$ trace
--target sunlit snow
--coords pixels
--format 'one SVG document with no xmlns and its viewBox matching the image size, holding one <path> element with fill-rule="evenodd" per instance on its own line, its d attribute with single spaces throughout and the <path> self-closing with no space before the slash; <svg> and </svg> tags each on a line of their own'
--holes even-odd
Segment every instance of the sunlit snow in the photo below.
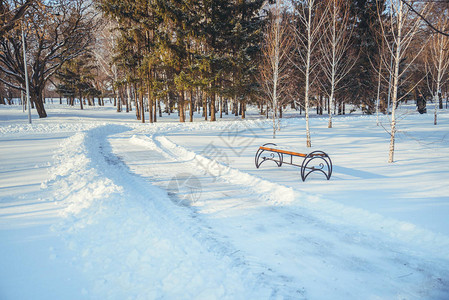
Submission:
<svg viewBox="0 0 449 300">
<path fill-rule="evenodd" d="M 116 113 L 113 106 L 77 108 L 47 104 L 48 118 L 39 120 L 33 113 L 33 124 L 27 124 L 27 116 L 19 106 L 0 106 L 0 299 L 445 299 L 449 298 L 449 110 L 439 110 L 439 125 L 433 125 L 433 114 L 418 115 L 413 105 L 399 107 L 400 117 L 394 164 L 388 164 L 388 116 L 380 115 L 381 126 L 376 126 L 376 116 L 367 116 L 357 113 L 334 117 L 334 128 L 328 130 L 326 117 L 313 116 L 311 123 L 312 149 L 306 149 L 304 119 L 295 111 L 288 111 L 276 139 L 272 139 L 271 123 L 251 110 L 246 121 L 229 116 L 215 123 L 201 121 L 198 114 L 194 123 L 178 124 L 176 114 L 161 117 L 155 125 L 136 122 L 134 113 Z M 266 162 L 257 170 L 254 165 L 254 155 L 259 146 L 269 141 L 298 152 L 326 151 L 334 162 L 334 172 L 329 181 L 317 173 L 302 183 L 298 168 Z"/>
</svg>

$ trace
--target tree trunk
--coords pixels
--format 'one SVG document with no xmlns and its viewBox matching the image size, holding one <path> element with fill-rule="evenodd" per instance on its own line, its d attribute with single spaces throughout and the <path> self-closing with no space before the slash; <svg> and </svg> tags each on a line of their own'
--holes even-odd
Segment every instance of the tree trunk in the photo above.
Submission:
<svg viewBox="0 0 449 300">
<path fill-rule="evenodd" d="M 190 103 L 189 120 L 191 122 L 193 122 L 194 105 L 193 98 L 193 91 L 191 88 L 190 93 Z"/>
<path fill-rule="evenodd" d="M 237 98 L 237 96 L 235 96 L 234 99 L 234 114 L 237 118 L 239 115 L 239 102 Z"/>
<path fill-rule="evenodd" d="M 162 117 L 161 101 L 160 99 L 159 99 L 158 98 L 157 105 L 158 105 L 159 117 Z"/>
<path fill-rule="evenodd" d="M 325 96 L 321 96 L 320 101 L 320 116 L 324 115 L 323 114 L 324 100 L 325 102 L 324 97 Z"/>
<path fill-rule="evenodd" d="M 81 94 L 80 92 L 79 99 L 80 104 L 80 108 L 82 111 L 84 107 L 83 106 L 83 99 Z"/>
<path fill-rule="evenodd" d="M 178 109 L 180 120 L 180 122 L 185 122 L 185 114 L 184 107 L 185 97 L 184 92 L 183 90 L 178 93 L 180 93 L 179 97 L 180 96 L 178 104 Z"/>
<path fill-rule="evenodd" d="M 442 100 L 440 103 L 439 94 L 440 86 L 440 82 L 441 81 L 437 80 L 437 84 L 435 93 L 434 98 L 434 103 L 435 107 L 434 114 L 434 125 L 437 125 L 437 118 L 438 104 L 441 103 L 440 105 L 442 108 Z M 437 76 L 440 76 L 440 72 L 439 71 Z"/>
<path fill-rule="evenodd" d="M 216 121 L 216 109 L 215 104 L 216 98 L 216 94 L 217 93 L 213 92 L 212 93 L 210 109 L 211 117 L 210 121 L 212 122 Z"/>
<path fill-rule="evenodd" d="M 394 160 L 395 141 L 396 125 L 396 106 L 398 89 L 399 81 L 399 69 L 401 54 L 401 42 L 402 26 L 401 28 L 402 22 L 402 4 L 401 2 L 400 7 L 398 14 L 398 34 L 396 46 L 396 50 L 394 62 L 395 64 L 394 68 L 393 83 L 392 101 L 391 122 L 390 140 L 389 157 L 388 162 L 393 164 Z"/>
<path fill-rule="evenodd" d="M 158 114 L 157 107 L 157 101 L 158 103 L 157 99 L 153 99 L 153 121 L 156 122 L 157 122 L 157 112 Z"/>
<path fill-rule="evenodd" d="M 223 99 L 220 95 L 219 100 L 220 116 L 221 119 L 223 116 Z"/>
<path fill-rule="evenodd" d="M 309 104 L 310 72 L 312 45 L 312 34 L 311 30 L 312 22 L 312 8 L 310 5 L 308 9 L 309 11 L 308 20 L 307 33 L 308 37 L 307 38 L 306 61 L 305 80 L 305 109 L 306 131 L 306 145 L 309 149 L 311 146 L 310 126 L 309 124 Z"/>
<path fill-rule="evenodd" d="M 153 123 L 153 99 L 151 91 L 150 84 L 148 84 L 147 89 L 148 106 L 149 114 L 149 122 L 152 123 Z"/>
<path fill-rule="evenodd" d="M 140 94 L 137 88 L 137 84 L 134 84 L 135 101 L 136 117 L 137 120 L 141 120 L 140 111 L 140 104 L 139 106 L 140 98 Z M 137 97 L 138 98 L 139 96 L 139 101 L 138 101 Z"/>
<path fill-rule="evenodd" d="M 207 96 L 203 98 L 203 115 L 206 121 L 208 120 L 208 114 L 207 107 L 208 105 L 207 100 Z M 202 92 L 201 95 L 203 96 Z"/>
<path fill-rule="evenodd" d="M 131 98 L 131 91 L 130 86 L 128 83 L 126 87 L 127 93 L 127 105 L 126 112 L 132 111 Z"/>
<path fill-rule="evenodd" d="M 118 90 L 118 92 L 116 100 L 116 104 L 117 110 L 115 111 L 120 112 L 122 111 L 122 105 L 121 96 L 122 96 L 120 92 L 120 90 Z"/>
<path fill-rule="evenodd" d="M 170 117 L 171 111 L 171 103 L 169 93 L 167 93 L 166 96 L 166 104 L 167 102 L 165 109 L 165 110 Z"/>
<path fill-rule="evenodd" d="M 143 90 L 139 92 L 139 96 L 140 110 L 140 118 L 142 123 L 145 123 L 145 117 L 144 108 L 143 89 L 141 89 Z"/>
<path fill-rule="evenodd" d="M 41 95 L 32 95 L 31 102 L 34 103 L 35 103 L 35 107 L 37 112 L 39 116 L 39 118 L 46 118 L 47 116 L 47 114 L 45 110 L 43 102 L 40 96 Z"/>
</svg>

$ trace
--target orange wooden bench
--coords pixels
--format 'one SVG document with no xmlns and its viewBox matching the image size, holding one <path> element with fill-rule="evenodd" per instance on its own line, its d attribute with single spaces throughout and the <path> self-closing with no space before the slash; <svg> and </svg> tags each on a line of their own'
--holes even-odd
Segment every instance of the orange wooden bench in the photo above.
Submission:
<svg viewBox="0 0 449 300">
<path fill-rule="evenodd" d="M 259 166 L 266 161 L 273 161 L 280 167 L 285 164 L 296 166 L 301 168 L 301 178 L 304 182 L 310 174 L 314 172 L 318 172 L 324 174 L 327 180 L 329 180 L 332 174 L 332 162 L 329 156 L 324 151 L 314 151 L 307 154 L 289 151 L 275 148 L 277 145 L 272 143 L 268 143 L 260 146 L 255 155 L 255 164 L 257 169 Z M 293 158 L 300 158 L 301 161 L 296 160 Z"/>
</svg>

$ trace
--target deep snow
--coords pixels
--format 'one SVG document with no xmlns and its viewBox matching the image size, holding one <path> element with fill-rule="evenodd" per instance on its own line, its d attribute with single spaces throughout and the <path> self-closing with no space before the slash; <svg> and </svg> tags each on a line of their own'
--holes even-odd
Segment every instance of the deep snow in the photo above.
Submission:
<svg viewBox="0 0 449 300">
<path fill-rule="evenodd" d="M 328 130 L 326 118 L 315 117 L 311 119 L 313 150 L 325 150 L 333 159 L 334 171 L 330 182 L 318 175 L 301 182 L 298 169 L 290 166 L 279 168 L 266 162 L 257 170 L 254 165 L 254 155 L 259 145 L 272 141 L 270 123 L 251 113 L 247 122 L 229 117 L 217 123 L 201 122 L 178 124 L 175 115 L 165 116 L 156 124 L 140 124 L 134 120 L 134 113 L 116 113 L 112 107 L 91 107 L 83 111 L 59 105 L 49 105 L 49 118 L 26 124 L 26 116 L 19 107 L 0 106 L 0 270 L 0 299 L 352 299 L 449 299 L 449 189 L 447 182 L 449 171 L 448 135 L 449 129 L 449 112 L 440 111 L 438 126 L 433 126 L 433 115 L 417 115 L 411 107 L 402 107 L 394 165 L 387 163 L 389 136 L 381 126 L 376 126 L 376 116 L 348 115 L 334 118 L 334 128 Z M 304 121 L 290 112 L 274 142 L 285 148 L 305 152 Z M 388 127 L 388 117 L 381 116 L 382 125 Z"/>
</svg>

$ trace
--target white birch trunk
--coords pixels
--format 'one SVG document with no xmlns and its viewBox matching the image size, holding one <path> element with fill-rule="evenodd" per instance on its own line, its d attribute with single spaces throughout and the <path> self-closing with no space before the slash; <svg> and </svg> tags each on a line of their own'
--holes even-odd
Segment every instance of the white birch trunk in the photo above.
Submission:
<svg viewBox="0 0 449 300">
<path fill-rule="evenodd" d="M 439 41 L 438 46 L 439 44 L 438 62 L 436 84 L 436 90 L 434 96 L 434 102 L 435 106 L 434 115 L 434 125 L 437 125 L 437 114 L 439 102 L 439 92 L 441 87 L 441 83 L 443 76 L 443 63 L 444 56 L 443 51 L 448 51 L 448 49 L 443 49 L 443 45 L 444 44 Z"/>
<path fill-rule="evenodd" d="M 438 95 L 440 88 L 440 80 L 438 80 L 436 90 L 434 96 L 434 125 L 437 125 L 437 113 L 439 102 L 439 95 Z"/>
<path fill-rule="evenodd" d="M 129 110 L 132 111 L 132 107 L 131 94 L 130 86 L 131 85 L 127 84 L 127 98 Z"/>
<path fill-rule="evenodd" d="M 273 73 L 273 93 L 272 97 L 273 103 L 273 139 L 275 139 L 276 132 L 277 126 L 276 127 L 277 113 L 277 86 L 279 78 L 279 58 L 280 36 L 279 38 L 280 30 L 280 12 L 278 8 L 278 4 L 277 2 L 275 25 L 274 29 L 275 37 L 274 35 L 275 41 L 275 47 Z"/>
<path fill-rule="evenodd" d="M 306 129 L 306 146 L 310 148 L 311 146 L 310 128 L 309 123 L 309 88 L 310 72 L 311 50 L 311 42 L 312 35 L 311 37 L 312 15 L 312 5 L 309 4 L 308 9 L 309 13 L 306 27 L 308 39 L 307 44 L 306 62 L 305 81 L 305 107 Z"/>
<path fill-rule="evenodd" d="M 333 5 L 333 9 L 332 20 L 333 24 L 332 29 L 332 48 L 331 79 L 331 89 L 330 98 L 331 106 L 334 102 L 334 95 L 336 82 L 335 78 L 336 74 L 336 65 L 337 63 L 336 58 L 337 44 L 336 29 L 337 23 L 336 25 L 337 19 L 336 21 L 337 16 L 336 9 L 336 3 L 334 0 Z M 332 128 L 332 115 L 333 114 L 329 113 L 329 117 L 328 128 Z"/>
<path fill-rule="evenodd" d="M 399 66 L 400 62 L 402 45 L 401 46 L 402 38 L 402 32 L 403 20 L 402 22 L 403 14 L 403 3 L 400 1 L 397 13 L 398 13 L 397 32 L 396 46 L 396 50 L 394 60 L 395 67 L 394 65 L 393 86 L 392 99 L 391 122 L 391 135 L 389 153 L 389 158 L 388 162 L 393 164 L 394 160 L 395 141 L 396 125 L 396 109 L 397 97 L 399 81 Z"/>
</svg>

